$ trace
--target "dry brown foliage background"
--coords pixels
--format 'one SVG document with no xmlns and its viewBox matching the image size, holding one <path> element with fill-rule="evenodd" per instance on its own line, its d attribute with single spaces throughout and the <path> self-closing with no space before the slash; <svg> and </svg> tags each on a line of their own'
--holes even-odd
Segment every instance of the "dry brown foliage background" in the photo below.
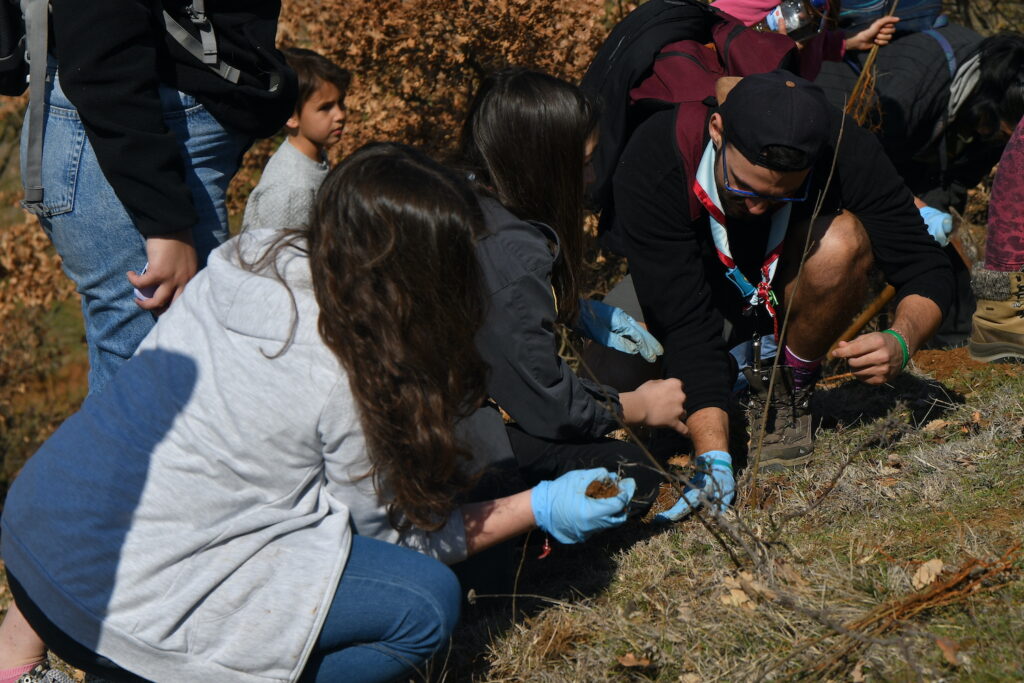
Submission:
<svg viewBox="0 0 1024 683">
<path fill-rule="evenodd" d="M 351 71 L 354 77 L 347 99 L 349 115 L 343 140 L 331 153 L 334 161 L 372 140 L 391 140 L 416 145 L 442 158 L 453 149 L 467 103 L 481 76 L 492 69 L 514 64 L 540 69 L 571 80 L 579 79 L 614 19 L 633 6 L 616 3 L 606 6 L 605 0 L 569 0 L 552 4 L 523 0 L 283 0 L 279 34 L 281 44 L 313 48 Z M 55 407 L 39 384 L 65 364 L 64 351 L 54 346 L 49 329 L 55 303 L 71 298 L 74 288 L 60 270 L 59 261 L 37 221 L 14 210 L 21 193 L 17 187 L 17 144 L 25 98 L 4 98 L 0 100 L 0 205 L 2 222 L 10 224 L 0 230 L 0 396 L 0 499 L 4 481 L 15 473 L 24 458 L 45 439 L 81 398 L 82 387 L 67 387 L 74 398 Z M 236 220 L 267 159 L 279 143 L 279 139 L 259 141 L 248 153 L 232 186 L 228 208 Z M 68 382 L 58 377 L 56 387 Z"/>
<path fill-rule="evenodd" d="M 346 101 L 349 113 L 343 140 L 331 153 L 335 160 L 372 140 L 398 141 L 419 146 L 441 157 L 453 149 L 467 104 L 482 74 L 509 64 L 536 68 L 570 80 L 578 81 L 621 7 L 615 3 L 608 12 L 604 0 L 567 0 L 563 2 L 536 2 L 529 0 L 329 0 L 284 0 L 279 34 L 281 44 L 307 47 L 324 54 L 352 72 L 353 81 Z M 277 141 L 263 141 L 250 151 L 233 185 L 231 209 L 239 211 Z M 633 6 L 621 5 L 622 12 Z"/>
</svg>

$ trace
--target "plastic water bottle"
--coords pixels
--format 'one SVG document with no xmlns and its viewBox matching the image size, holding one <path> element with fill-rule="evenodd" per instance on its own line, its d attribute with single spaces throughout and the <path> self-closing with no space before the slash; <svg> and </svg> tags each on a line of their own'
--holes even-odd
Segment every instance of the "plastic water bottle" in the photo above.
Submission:
<svg viewBox="0 0 1024 683">
<path fill-rule="evenodd" d="M 802 0 L 783 0 L 783 2 L 770 11 L 765 20 L 769 30 L 776 32 L 783 32 L 796 42 L 812 37 L 817 30 L 817 25 L 807 8 Z"/>
</svg>

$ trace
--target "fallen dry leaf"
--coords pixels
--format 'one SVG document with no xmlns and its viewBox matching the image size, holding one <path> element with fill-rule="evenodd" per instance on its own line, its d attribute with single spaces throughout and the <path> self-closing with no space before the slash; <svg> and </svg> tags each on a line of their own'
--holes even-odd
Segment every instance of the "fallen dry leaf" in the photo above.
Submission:
<svg viewBox="0 0 1024 683">
<path fill-rule="evenodd" d="M 938 576 L 944 567 L 944 562 L 940 559 L 936 558 L 923 563 L 917 570 L 912 578 L 912 584 L 915 589 L 919 590 L 931 584 Z"/>
<path fill-rule="evenodd" d="M 921 431 L 928 433 L 932 433 L 940 431 L 949 425 L 949 421 L 941 419 L 935 419 L 925 424 Z"/>
<path fill-rule="evenodd" d="M 863 683 L 866 679 L 863 673 L 864 660 L 858 660 L 851 674 L 851 679 L 853 683 Z"/>
<path fill-rule="evenodd" d="M 741 572 L 739 576 L 739 582 L 744 591 L 752 597 L 762 597 L 769 600 L 773 600 L 777 597 L 774 591 L 773 591 L 758 581 L 754 579 L 753 575 L 748 572 Z"/>
<path fill-rule="evenodd" d="M 777 576 L 790 585 L 806 586 L 807 582 L 799 570 L 789 563 L 783 562 L 778 562 L 776 566 L 776 572 Z"/>
<path fill-rule="evenodd" d="M 958 659 L 957 654 L 960 648 L 960 644 L 950 639 L 942 637 L 937 637 L 935 641 L 947 662 L 953 666 L 959 666 L 960 663 Z"/>
<path fill-rule="evenodd" d="M 875 551 L 871 553 L 860 558 L 856 563 L 858 566 L 862 566 L 868 563 L 873 560 L 876 555 Z"/>
<path fill-rule="evenodd" d="M 617 658 L 618 663 L 624 667 L 633 668 L 638 667 L 643 668 L 650 666 L 650 659 L 645 657 L 638 658 L 634 653 L 630 652 Z"/>
<path fill-rule="evenodd" d="M 701 683 L 702 681 L 701 677 L 697 674 L 691 672 L 682 674 L 679 678 L 679 683 Z"/>
<path fill-rule="evenodd" d="M 753 609 L 752 603 L 746 593 L 741 589 L 735 588 L 737 589 L 730 589 L 728 593 L 722 596 L 722 603 L 729 606 L 746 607 Z"/>
</svg>

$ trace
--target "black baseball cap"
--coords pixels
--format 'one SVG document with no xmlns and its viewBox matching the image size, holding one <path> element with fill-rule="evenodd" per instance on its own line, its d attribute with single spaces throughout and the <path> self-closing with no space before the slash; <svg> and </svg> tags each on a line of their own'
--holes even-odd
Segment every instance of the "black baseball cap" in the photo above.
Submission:
<svg viewBox="0 0 1024 683">
<path fill-rule="evenodd" d="M 777 70 L 772 72 L 746 76 L 736 84 L 718 110 L 722 118 L 726 140 L 752 163 L 769 168 L 773 167 L 765 157 L 764 148 L 770 145 L 783 145 L 804 154 L 807 162 L 801 168 L 773 168 L 780 171 L 802 170 L 813 165 L 820 151 L 828 143 L 833 113 L 820 87 L 785 70 Z"/>
</svg>

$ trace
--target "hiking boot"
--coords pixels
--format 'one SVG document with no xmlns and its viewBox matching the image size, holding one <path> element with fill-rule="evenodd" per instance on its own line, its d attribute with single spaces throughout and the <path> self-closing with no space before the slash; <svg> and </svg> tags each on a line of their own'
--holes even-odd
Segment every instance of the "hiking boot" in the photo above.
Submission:
<svg viewBox="0 0 1024 683">
<path fill-rule="evenodd" d="M 51 668 L 48 663 L 44 662 L 36 666 L 28 672 L 22 675 L 17 679 L 17 683 L 76 683 L 75 679 L 62 671 Z"/>
<path fill-rule="evenodd" d="M 807 464 L 813 454 L 813 428 L 810 401 L 813 391 L 813 384 L 797 390 L 793 388 L 791 367 L 780 365 L 771 398 L 768 394 L 770 367 L 757 371 L 753 368 L 747 368 L 743 371 L 750 385 L 748 411 L 750 430 L 750 459 L 756 456 L 762 417 L 767 410 L 767 418 L 761 450 L 759 467 L 764 471 Z"/>
<path fill-rule="evenodd" d="M 1024 273 L 991 271 L 986 269 L 976 269 L 972 274 L 972 289 L 977 299 L 968 346 L 970 358 L 982 362 L 991 362 L 1003 359 L 1024 359 Z"/>
</svg>

